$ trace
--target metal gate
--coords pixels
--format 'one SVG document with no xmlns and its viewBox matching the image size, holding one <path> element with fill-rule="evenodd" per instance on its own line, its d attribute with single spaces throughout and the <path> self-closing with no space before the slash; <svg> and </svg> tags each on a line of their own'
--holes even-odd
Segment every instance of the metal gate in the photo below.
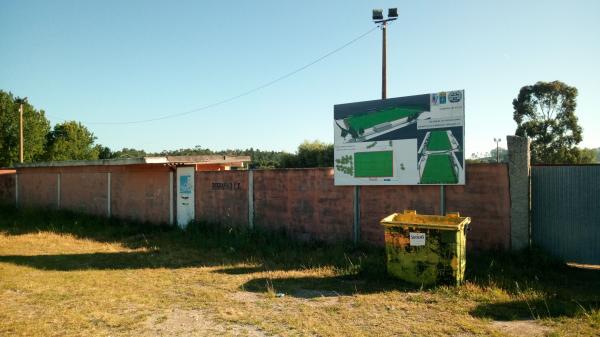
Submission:
<svg viewBox="0 0 600 337">
<path fill-rule="evenodd" d="M 600 264 L 600 165 L 576 165 L 571 166 L 532 166 L 532 238 L 534 243 L 567 262 L 573 262 L 585 264 Z"/>
</svg>

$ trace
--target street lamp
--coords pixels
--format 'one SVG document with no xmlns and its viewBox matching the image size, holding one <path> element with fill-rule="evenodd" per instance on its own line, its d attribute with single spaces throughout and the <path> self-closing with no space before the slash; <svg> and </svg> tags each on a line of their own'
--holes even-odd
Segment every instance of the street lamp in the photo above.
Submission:
<svg viewBox="0 0 600 337">
<path fill-rule="evenodd" d="M 398 16 L 397 8 L 389 8 L 387 18 L 384 18 L 383 13 L 383 9 L 373 9 L 372 16 L 373 22 L 381 26 L 382 32 L 382 99 L 387 99 L 386 90 L 386 33 L 387 23 L 390 21 L 396 20 Z"/>
<path fill-rule="evenodd" d="M 16 97 L 15 101 L 18 105 L 19 103 L 19 145 L 20 143 L 19 150 L 19 163 L 23 163 L 24 152 L 23 129 L 23 105 L 28 102 L 27 101 L 27 97 L 21 98 Z"/>
<path fill-rule="evenodd" d="M 496 155 L 497 159 L 497 163 L 499 163 L 499 143 L 501 140 L 501 138 L 494 138 L 494 142 L 496 142 L 497 146 L 497 147 L 496 151 L 497 149 Z"/>
</svg>

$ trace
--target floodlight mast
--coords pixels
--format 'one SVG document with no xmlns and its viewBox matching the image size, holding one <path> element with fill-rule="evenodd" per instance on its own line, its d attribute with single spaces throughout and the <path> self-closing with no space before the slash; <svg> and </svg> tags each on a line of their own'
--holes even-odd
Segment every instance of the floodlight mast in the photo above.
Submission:
<svg viewBox="0 0 600 337">
<path fill-rule="evenodd" d="M 382 100 L 387 98 L 386 86 L 387 88 L 387 80 L 386 75 L 387 71 L 386 48 L 386 37 L 387 23 L 390 21 L 396 20 L 398 16 L 397 12 L 397 8 L 388 8 L 388 17 L 386 18 L 383 17 L 383 9 L 373 9 L 372 16 L 373 22 L 381 26 L 382 32 Z"/>
<path fill-rule="evenodd" d="M 501 138 L 494 138 L 494 143 L 495 141 L 497 146 L 496 151 L 497 149 L 496 154 L 497 163 L 499 163 L 499 143 L 501 140 Z"/>
</svg>

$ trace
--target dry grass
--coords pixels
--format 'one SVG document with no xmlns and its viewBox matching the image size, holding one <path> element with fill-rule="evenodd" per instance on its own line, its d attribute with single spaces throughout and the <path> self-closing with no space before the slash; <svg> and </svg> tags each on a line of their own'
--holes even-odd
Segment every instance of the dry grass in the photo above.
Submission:
<svg viewBox="0 0 600 337">
<path fill-rule="evenodd" d="M 209 226 L 196 225 L 186 231 L 144 226 L 65 213 L 22 212 L 0 207 L 0 336 L 348 336 L 425 335 L 429 336 L 528 335 L 598 335 L 600 331 L 600 272 L 592 270 L 575 270 L 545 259 L 538 253 L 470 256 L 468 281 L 462 286 L 419 289 L 386 277 L 383 261 L 383 251 L 374 248 L 295 243 L 281 235 L 233 230 L 219 230 Z"/>
</svg>

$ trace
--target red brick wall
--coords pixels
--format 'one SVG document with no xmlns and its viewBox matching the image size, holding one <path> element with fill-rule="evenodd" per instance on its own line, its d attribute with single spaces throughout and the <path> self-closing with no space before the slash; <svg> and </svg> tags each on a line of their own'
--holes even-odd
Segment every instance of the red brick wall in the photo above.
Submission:
<svg viewBox="0 0 600 337">
<path fill-rule="evenodd" d="M 225 225 L 234 226 L 248 226 L 248 171 L 226 171 L 216 172 L 196 172 L 195 177 L 195 216 L 198 221 L 218 222 Z"/>
<path fill-rule="evenodd" d="M 107 183 L 108 181 L 106 172 L 80 172 L 70 169 L 62 169 L 61 178 L 61 198 L 60 207 L 66 209 L 98 215 L 108 215 L 107 211 Z"/>
<path fill-rule="evenodd" d="M 169 193 L 169 168 L 158 166 L 130 166 L 111 166 L 111 213 L 115 217 L 153 223 L 169 223 L 169 202 L 170 198 Z"/>
<path fill-rule="evenodd" d="M 396 212 L 400 212 L 406 209 L 413 209 L 422 214 L 440 214 L 440 186 L 361 186 L 360 201 L 360 208 L 361 240 L 378 245 L 383 245 L 384 242 L 383 229 L 379 221 L 388 215 Z"/>
<path fill-rule="evenodd" d="M 169 222 L 169 168 L 160 166 L 116 166 L 19 169 L 19 199 L 21 204 L 27 206 L 57 207 L 57 173 L 61 172 L 61 207 L 97 214 L 106 214 L 106 173 L 111 171 L 111 207 L 113 216 L 155 223 Z M 283 229 L 297 238 L 331 241 L 351 240 L 353 236 L 353 186 L 334 187 L 332 168 L 312 169 L 260 170 L 254 171 L 254 222 L 256 226 L 274 230 Z M 467 167 L 466 186 L 446 186 L 446 211 L 457 211 L 472 218 L 471 230 L 468 234 L 468 247 L 472 249 L 507 249 L 510 245 L 510 207 L 508 169 L 505 164 L 474 164 Z M 413 209 L 422 214 L 440 214 L 440 186 L 362 186 L 360 195 L 361 213 L 361 239 L 380 246 L 383 242 L 383 231 L 379 223 L 384 216 L 407 209 Z M 248 171 L 223 171 L 219 172 L 196 172 L 196 219 L 232 225 L 248 225 Z M 0 198 L 15 198 L 10 191 L 12 181 L 0 175 Z"/>
<path fill-rule="evenodd" d="M 445 186 L 445 192 L 446 212 L 452 212 L 459 211 L 461 215 L 471 217 L 472 222 L 467 236 L 467 240 L 469 249 L 508 249 L 510 245 L 510 203 L 508 173 L 508 167 L 504 164 L 469 164 L 466 170 L 466 186 Z M 379 223 L 382 218 L 390 214 L 407 209 L 413 209 L 422 214 L 440 214 L 440 186 L 362 186 L 361 191 L 361 238 L 365 241 L 378 245 L 382 245 L 384 240 L 383 231 Z"/>
<path fill-rule="evenodd" d="M 15 170 L 0 170 L 0 204 L 14 205 L 15 201 Z"/>
<path fill-rule="evenodd" d="M 446 186 L 446 211 L 458 211 L 462 215 L 471 217 L 470 230 L 467 234 L 467 246 L 472 249 L 510 249 L 510 197 L 508 169 L 507 164 L 473 164 L 467 166 L 466 175 L 466 186 Z"/>
<path fill-rule="evenodd" d="M 18 174 L 18 200 L 19 206 L 29 207 L 52 208 L 56 208 L 58 204 L 58 193 L 57 186 L 58 180 L 57 175 L 58 171 L 55 169 L 47 168 L 29 168 L 25 169 L 19 169 Z"/>
<path fill-rule="evenodd" d="M 353 187 L 333 187 L 333 170 L 329 168 L 319 168 L 316 169 L 260 170 L 254 172 L 254 198 L 255 226 L 274 230 L 283 229 L 301 239 L 315 239 L 329 241 L 352 240 L 353 214 Z"/>
</svg>

